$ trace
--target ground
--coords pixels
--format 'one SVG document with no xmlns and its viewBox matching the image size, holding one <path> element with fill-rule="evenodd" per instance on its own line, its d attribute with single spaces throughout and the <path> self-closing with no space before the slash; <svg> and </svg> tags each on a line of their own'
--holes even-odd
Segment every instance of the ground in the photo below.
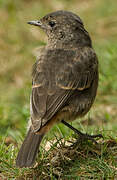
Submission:
<svg viewBox="0 0 117 180">
<path fill-rule="evenodd" d="M 0 103 L 0 180 L 5 179 L 70 179 L 100 179 L 117 179 L 117 98 L 117 83 L 116 79 L 117 69 L 117 18 L 116 14 L 117 4 L 116 0 L 103 0 L 51 0 L 53 1 L 45 0 L 36 1 L 28 0 L 13 1 L 11 0 L 0 0 L 0 15 L 1 19 L 0 26 L 0 96 L 1 94 Z M 32 64 L 36 61 L 34 56 L 36 53 L 38 48 L 46 44 L 46 37 L 44 33 L 37 28 L 27 25 L 26 22 L 30 20 L 34 20 L 48 13 L 60 9 L 69 10 L 78 14 L 84 22 L 86 28 L 91 36 L 93 42 L 93 46 L 99 59 L 99 73 L 100 71 L 99 86 L 97 96 L 93 107 L 86 117 L 79 119 L 71 124 L 83 132 L 91 134 L 101 133 L 105 138 L 97 140 L 98 144 L 95 144 L 90 141 L 87 141 L 80 143 L 76 146 L 72 147 L 70 141 L 74 142 L 77 137 L 72 131 L 60 124 L 55 126 L 44 139 L 40 148 L 40 152 L 35 165 L 33 168 L 27 168 L 19 169 L 15 167 L 15 159 L 26 132 L 27 122 L 29 118 L 29 98 L 31 90 L 31 72 Z"/>
</svg>

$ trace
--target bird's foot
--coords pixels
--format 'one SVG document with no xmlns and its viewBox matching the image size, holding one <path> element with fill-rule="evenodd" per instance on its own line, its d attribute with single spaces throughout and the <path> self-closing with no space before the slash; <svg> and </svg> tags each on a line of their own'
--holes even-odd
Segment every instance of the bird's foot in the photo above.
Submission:
<svg viewBox="0 0 117 180">
<path fill-rule="evenodd" d="M 88 133 L 85 134 L 81 132 L 66 122 L 67 121 L 62 120 L 62 123 L 74 131 L 79 137 L 76 143 L 79 144 L 77 143 L 82 143 L 83 141 L 90 140 L 96 144 L 98 144 L 96 140 L 94 139 L 99 138 L 103 138 L 102 134 L 92 135 L 86 134 Z"/>
<path fill-rule="evenodd" d="M 82 143 L 84 141 L 89 140 L 96 144 L 98 144 L 96 140 L 94 139 L 99 138 L 103 138 L 102 134 L 90 135 L 86 133 L 86 134 L 83 133 L 77 130 L 77 132 L 75 133 L 77 133 L 79 137 L 78 136 L 77 144 L 78 142 Z"/>
</svg>

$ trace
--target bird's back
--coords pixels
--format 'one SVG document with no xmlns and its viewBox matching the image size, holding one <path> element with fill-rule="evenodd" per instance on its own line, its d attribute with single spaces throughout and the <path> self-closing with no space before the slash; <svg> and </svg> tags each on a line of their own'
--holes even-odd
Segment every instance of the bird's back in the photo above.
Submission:
<svg viewBox="0 0 117 180">
<path fill-rule="evenodd" d="M 97 89 L 98 79 L 98 63 L 96 55 L 93 49 L 88 47 L 81 48 L 67 49 L 46 49 L 40 54 L 40 58 L 35 64 L 33 70 L 33 79 L 32 102 L 32 122 L 35 127 L 36 131 L 46 124 L 47 122 L 61 110 L 65 108 L 66 104 L 69 104 L 71 109 L 72 105 L 75 112 L 76 109 L 77 116 L 85 115 L 90 108 L 95 98 Z M 85 112 L 81 112 L 81 106 L 85 107 Z M 37 119 L 41 119 L 38 123 Z M 79 113 L 78 110 L 79 106 L 80 108 Z"/>
</svg>

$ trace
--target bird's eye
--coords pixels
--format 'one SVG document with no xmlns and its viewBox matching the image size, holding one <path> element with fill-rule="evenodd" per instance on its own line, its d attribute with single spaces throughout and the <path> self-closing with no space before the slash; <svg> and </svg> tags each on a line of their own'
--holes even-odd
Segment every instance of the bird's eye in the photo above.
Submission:
<svg viewBox="0 0 117 180">
<path fill-rule="evenodd" d="M 53 27 L 55 26 L 55 22 L 54 21 L 50 21 L 49 24 L 52 28 Z"/>
</svg>

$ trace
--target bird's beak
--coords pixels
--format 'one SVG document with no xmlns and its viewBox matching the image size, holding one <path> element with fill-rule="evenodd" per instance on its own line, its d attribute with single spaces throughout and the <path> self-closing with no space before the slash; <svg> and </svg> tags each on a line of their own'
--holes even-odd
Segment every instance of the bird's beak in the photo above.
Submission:
<svg viewBox="0 0 117 180">
<path fill-rule="evenodd" d="M 41 21 L 37 20 L 33 20 L 35 21 L 31 21 L 27 22 L 28 24 L 41 27 L 42 25 Z"/>
</svg>

